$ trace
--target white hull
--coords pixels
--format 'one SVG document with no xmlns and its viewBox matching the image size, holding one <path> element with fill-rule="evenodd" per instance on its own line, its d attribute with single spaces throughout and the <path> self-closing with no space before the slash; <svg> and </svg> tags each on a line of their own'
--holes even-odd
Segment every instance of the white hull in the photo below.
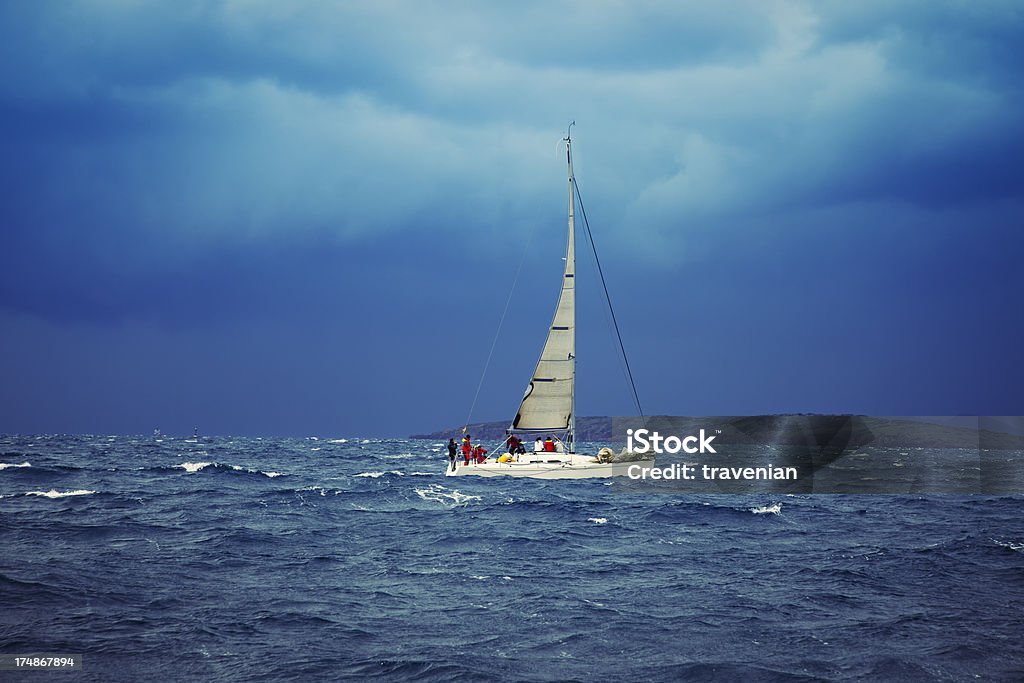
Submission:
<svg viewBox="0 0 1024 683">
<path fill-rule="evenodd" d="M 644 467 L 652 467 L 655 460 L 603 463 L 597 462 L 595 457 L 578 454 L 541 453 L 519 456 L 519 462 L 509 462 L 501 463 L 491 460 L 481 463 L 464 464 L 464 460 L 457 461 L 455 470 L 447 469 L 446 476 L 471 476 L 494 477 L 503 476 L 524 477 L 538 479 L 572 479 L 601 478 L 626 475 L 629 466 L 635 464 Z"/>
</svg>

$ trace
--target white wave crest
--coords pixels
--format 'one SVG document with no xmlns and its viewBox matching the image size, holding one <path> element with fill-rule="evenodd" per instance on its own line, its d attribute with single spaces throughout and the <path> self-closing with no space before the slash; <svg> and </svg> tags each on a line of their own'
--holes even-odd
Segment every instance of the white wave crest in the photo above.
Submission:
<svg viewBox="0 0 1024 683">
<path fill-rule="evenodd" d="M 1024 552 L 1024 542 L 1001 541 L 996 539 L 991 539 L 994 543 L 1002 547 L 1018 552 Z"/>
<path fill-rule="evenodd" d="M 53 499 L 74 496 L 88 495 L 96 493 L 96 491 L 82 489 L 78 490 L 60 492 L 54 489 L 45 492 L 41 491 L 35 491 L 27 492 L 25 495 L 39 496 Z"/>
<path fill-rule="evenodd" d="M 20 468 L 31 467 L 31 464 L 26 461 L 19 464 L 0 463 L 0 471 L 8 468 Z"/>
<path fill-rule="evenodd" d="M 750 511 L 755 514 L 770 514 L 781 515 L 781 504 L 777 503 L 770 506 L 764 506 L 755 508 L 751 508 Z"/>
<path fill-rule="evenodd" d="M 326 490 L 324 487 L 316 485 L 298 488 L 297 490 L 298 492 L 313 491 L 319 492 L 319 496 L 326 496 Z"/>
<path fill-rule="evenodd" d="M 354 475 L 355 477 L 370 478 L 378 478 L 384 476 L 388 474 L 392 474 L 398 476 L 404 476 L 403 472 L 395 470 L 389 471 L 364 472 Z"/>
<path fill-rule="evenodd" d="M 339 444 L 348 442 L 348 439 L 342 438 L 338 439 L 334 439 L 328 440 L 328 443 L 337 443 Z"/>
<path fill-rule="evenodd" d="M 244 471 L 248 473 L 255 474 L 260 474 L 267 477 L 272 478 L 283 476 L 283 473 L 275 472 L 274 471 L 268 472 L 263 471 L 251 468 L 248 468 L 236 465 L 231 465 L 232 470 L 237 471 Z"/>
<path fill-rule="evenodd" d="M 608 522 L 607 518 L 599 517 L 601 518 L 595 517 L 592 518 L 588 518 L 587 522 L 588 521 L 592 522 L 596 524 L 604 524 Z"/>
<path fill-rule="evenodd" d="M 482 499 L 479 496 L 464 494 L 457 490 L 449 490 L 442 486 L 438 485 L 434 485 L 426 489 L 414 489 L 420 498 L 427 501 L 438 502 L 443 504 L 452 506 L 465 505 L 474 500 L 478 501 Z"/>
<path fill-rule="evenodd" d="M 176 466 L 186 470 L 187 472 L 194 473 L 203 469 L 213 464 L 212 462 L 185 462 Z"/>
</svg>

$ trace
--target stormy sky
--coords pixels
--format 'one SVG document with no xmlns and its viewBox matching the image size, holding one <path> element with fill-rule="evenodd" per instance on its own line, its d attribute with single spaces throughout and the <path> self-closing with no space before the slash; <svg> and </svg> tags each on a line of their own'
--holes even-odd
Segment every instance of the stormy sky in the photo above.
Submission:
<svg viewBox="0 0 1024 683">
<path fill-rule="evenodd" d="M 513 279 L 516 287 L 472 419 L 511 419 L 535 362 L 557 297 L 565 238 L 564 130 L 572 119 L 577 178 L 645 411 L 681 415 L 835 411 L 884 415 L 1024 414 L 1023 238 L 1024 212 L 1024 11 L 1017 2 L 374 2 L 69 1 L 0 3 L 0 432 L 181 433 L 291 435 L 399 435 L 460 424 L 467 418 Z M 632 406 L 592 264 L 579 247 L 578 412 L 582 415 L 631 413 Z"/>
</svg>

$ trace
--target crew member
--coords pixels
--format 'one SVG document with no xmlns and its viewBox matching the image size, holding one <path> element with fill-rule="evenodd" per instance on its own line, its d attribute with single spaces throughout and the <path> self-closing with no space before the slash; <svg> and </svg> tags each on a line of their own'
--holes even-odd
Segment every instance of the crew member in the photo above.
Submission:
<svg viewBox="0 0 1024 683">
<path fill-rule="evenodd" d="M 462 441 L 462 446 L 461 446 L 465 461 L 465 465 L 469 464 L 472 449 L 471 442 L 471 435 L 467 433 L 464 437 Z"/>
<path fill-rule="evenodd" d="M 543 441 L 543 450 L 546 452 L 556 452 L 555 444 L 552 438 L 549 436 Z"/>
<path fill-rule="evenodd" d="M 509 452 L 513 454 L 524 454 L 525 452 L 522 441 L 514 435 L 510 435 L 507 440 Z"/>
<path fill-rule="evenodd" d="M 450 462 L 450 467 L 453 472 L 456 467 L 456 462 L 457 446 L 454 440 L 454 438 L 450 438 L 449 442 L 447 446 L 448 450 L 448 455 Z"/>
</svg>

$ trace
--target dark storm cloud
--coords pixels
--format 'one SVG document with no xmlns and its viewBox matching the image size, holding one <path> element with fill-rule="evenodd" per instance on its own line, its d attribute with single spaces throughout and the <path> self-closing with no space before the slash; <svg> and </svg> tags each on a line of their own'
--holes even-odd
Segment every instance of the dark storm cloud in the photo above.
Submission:
<svg viewBox="0 0 1024 683">
<path fill-rule="evenodd" d="M 37 162 L 59 178 L 68 165 L 86 165 L 90 175 L 132 176 L 123 195 L 143 197 L 128 213 L 143 213 L 184 193 L 195 199 L 184 221 L 203 231 L 253 234 L 240 212 L 261 223 L 258 232 L 285 232 L 297 209 L 350 235 L 408 230 L 424 212 L 446 211 L 464 221 L 467 215 L 486 217 L 486 205 L 499 196 L 522 195 L 524 206 L 535 205 L 545 184 L 532 181 L 551 167 L 553 145 L 568 118 L 581 119 L 581 154 L 595 154 L 590 178 L 598 180 L 615 224 L 685 239 L 681 224 L 792 204 L 900 199 L 919 204 L 1013 194 L 1020 188 L 1006 173 L 1004 149 L 1022 139 L 1019 120 L 1020 13 L 1012 4 L 967 8 L 929 3 L 827 4 L 735 2 L 718 5 L 527 3 L 511 10 L 467 4 L 181 3 L 154 6 L 93 2 L 6 5 L 5 134 L 32 151 L 53 152 Z M 535 221 L 539 215 L 521 208 L 501 221 Z M 385 194 L 402 204 L 382 213 L 374 204 Z M 99 205 L 115 199 L 89 189 Z M 76 191 L 72 177 L 58 191 Z"/>
</svg>

